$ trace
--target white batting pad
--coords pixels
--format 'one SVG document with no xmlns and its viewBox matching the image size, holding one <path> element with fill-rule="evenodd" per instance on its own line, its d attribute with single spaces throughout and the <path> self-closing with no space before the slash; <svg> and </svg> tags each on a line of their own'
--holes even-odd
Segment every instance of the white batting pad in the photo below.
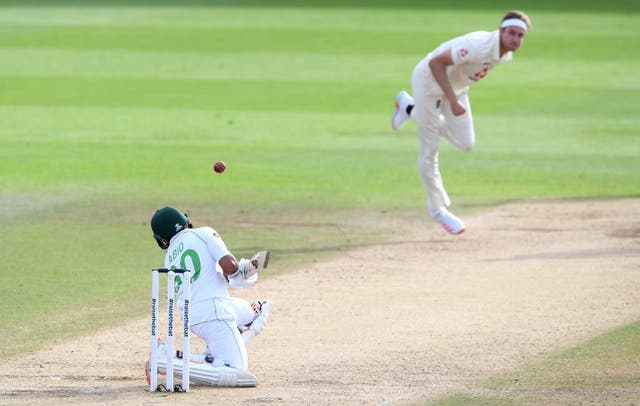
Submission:
<svg viewBox="0 0 640 406">
<path fill-rule="evenodd" d="M 191 381 L 206 385 L 217 387 L 253 387 L 257 386 L 257 380 L 255 376 L 248 371 L 245 371 L 234 368 L 226 367 L 213 367 L 211 364 L 204 361 L 204 356 L 194 354 L 190 360 L 190 366 L 189 377 Z M 181 377 L 182 369 L 182 361 L 174 357 L 174 377 Z M 162 359 L 158 359 L 158 370 L 160 374 L 166 374 L 166 360 Z"/>
</svg>

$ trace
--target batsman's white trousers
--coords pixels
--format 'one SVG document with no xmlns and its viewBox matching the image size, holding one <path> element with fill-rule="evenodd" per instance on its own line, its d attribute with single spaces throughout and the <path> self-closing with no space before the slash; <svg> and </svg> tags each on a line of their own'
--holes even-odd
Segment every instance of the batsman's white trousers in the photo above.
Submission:
<svg viewBox="0 0 640 406">
<path fill-rule="evenodd" d="M 228 366 L 239 369 L 244 370 L 248 369 L 248 363 L 245 343 L 237 326 L 245 324 L 251 320 L 253 312 L 248 302 L 237 298 L 224 298 L 220 299 L 216 298 L 210 302 L 212 315 L 210 320 L 193 325 L 190 330 L 206 342 L 209 350 L 214 359 L 213 366 L 217 367 Z"/>
<path fill-rule="evenodd" d="M 471 109 L 466 89 L 464 89 L 457 94 L 459 102 L 465 107 L 466 111 L 463 115 L 455 116 L 451 111 L 450 104 L 444 96 L 431 93 L 441 93 L 440 89 L 429 89 L 426 84 L 434 80 L 425 80 L 432 75 L 427 62 L 423 61 L 414 68 L 412 79 L 412 91 L 415 103 L 411 116 L 417 124 L 419 146 L 418 159 L 419 172 L 425 188 L 429 208 L 432 212 L 443 207 L 447 207 L 452 203 L 445 189 L 439 169 L 438 158 L 439 140 L 441 136 L 460 151 L 469 151 L 474 146 L 475 138 Z"/>
</svg>

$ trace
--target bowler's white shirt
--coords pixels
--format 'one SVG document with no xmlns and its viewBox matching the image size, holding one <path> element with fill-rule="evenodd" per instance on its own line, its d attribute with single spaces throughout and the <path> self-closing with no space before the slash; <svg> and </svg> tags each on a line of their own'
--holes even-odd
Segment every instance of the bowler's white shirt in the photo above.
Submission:
<svg viewBox="0 0 640 406">
<path fill-rule="evenodd" d="M 483 78 L 489 71 L 499 64 L 512 59 L 512 52 L 507 52 L 501 59 L 499 54 L 500 50 L 500 34 L 499 30 L 489 32 L 485 31 L 476 31 L 443 43 L 419 62 L 418 67 L 422 69 L 426 79 L 426 86 L 427 94 L 436 95 L 443 95 L 442 90 L 433 76 L 428 64 L 433 57 L 450 48 L 454 64 L 447 67 L 447 75 L 455 93 L 459 93 L 468 89 L 468 87 Z"/>
</svg>

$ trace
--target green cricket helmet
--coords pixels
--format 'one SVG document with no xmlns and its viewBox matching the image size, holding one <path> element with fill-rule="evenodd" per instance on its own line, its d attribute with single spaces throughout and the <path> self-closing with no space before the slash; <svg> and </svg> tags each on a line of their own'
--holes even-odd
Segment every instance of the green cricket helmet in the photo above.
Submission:
<svg viewBox="0 0 640 406">
<path fill-rule="evenodd" d="M 186 213 L 181 212 L 175 208 L 167 206 L 156 211 L 151 220 L 151 227 L 154 234 L 153 236 L 160 248 L 167 249 L 169 245 L 169 242 L 174 235 L 186 228 L 192 228 L 192 225 Z"/>
</svg>

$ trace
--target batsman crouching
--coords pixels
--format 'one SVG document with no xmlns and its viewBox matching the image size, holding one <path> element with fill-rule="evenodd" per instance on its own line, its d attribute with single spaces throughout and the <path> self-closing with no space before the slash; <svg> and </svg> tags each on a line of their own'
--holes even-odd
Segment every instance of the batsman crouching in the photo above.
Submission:
<svg viewBox="0 0 640 406">
<path fill-rule="evenodd" d="M 154 237 L 160 248 L 167 251 L 164 266 L 168 269 L 183 268 L 191 271 L 190 323 L 191 331 L 207 343 L 205 354 L 190 356 L 190 377 L 191 381 L 214 386 L 237 387 L 251 387 L 257 385 L 257 379 L 248 369 L 246 345 L 265 328 L 272 302 L 268 300 L 259 300 L 252 304 L 247 301 L 229 296 L 228 287 L 237 289 L 249 287 L 256 283 L 260 272 L 268 266 L 269 251 L 258 252 L 252 259 L 237 259 L 227 248 L 219 234 L 211 227 L 194 228 L 187 215 L 172 207 L 167 206 L 156 211 L 151 220 Z M 184 291 L 180 277 L 176 277 L 176 288 L 179 306 L 184 302 Z M 158 371 L 166 374 L 166 359 L 158 358 Z M 175 363 L 174 375 L 181 374 L 181 363 Z M 162 347 L 164 343 L 159 340 L 158 345 Z M 167 353 L 161 350 L 158 354 Z"/>
</svg>

